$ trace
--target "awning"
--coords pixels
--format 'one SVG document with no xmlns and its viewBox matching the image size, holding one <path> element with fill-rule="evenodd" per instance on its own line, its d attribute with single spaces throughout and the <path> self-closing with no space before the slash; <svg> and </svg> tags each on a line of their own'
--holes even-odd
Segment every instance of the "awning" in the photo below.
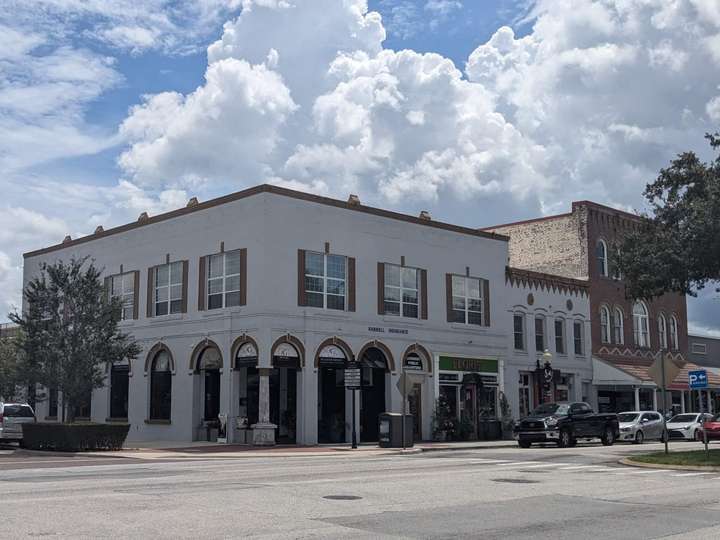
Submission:
<svg viewBox="0 0 720 540">
<path fill-rule="evenodd" d="M 653 360 L 645 358 L 621 358 L 599 357 L 593 356 L 593 384 L 597 386 L 602 385 L 627 385 L 653 387 L 657 386 L 648 373 Z M 720 389 L 720 372 L 712 368 L 705 368 L 687 361 L 677 377 L 666 387 L 670 390 L 689 390 L 688 372 L 700 369 L 706 369 L 708 378 L 708 388 Z"/>
</svg>

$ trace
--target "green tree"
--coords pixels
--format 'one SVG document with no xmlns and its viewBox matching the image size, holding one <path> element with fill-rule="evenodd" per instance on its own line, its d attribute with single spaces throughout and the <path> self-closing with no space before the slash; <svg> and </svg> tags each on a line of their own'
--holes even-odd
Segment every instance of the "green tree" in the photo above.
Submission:
<svg viewBox="0 0 720 540">
<path fill-rule="evenodd" d="M 647 185 L 644 194 L 652 210 L 651 215 L 644 215 L 638 227 L 630 231 L 619 241 L 617 263 L 626 283 L 626 293 L 628 297 L 649 299 L 671 292 L 693 295 L 709 283 L 720 279 L 720 133 L 706 136 L 713 151 L 718 154 L 712 162 L 704 163 L 694 152 L 684 152 L 672 161 L 669 167 L 662 169 L 655 181 Z"/>
<path fill-rule="evenodd" d="M 12 338 L 0 338 L 0 400 L 11 400 L 15 398 L 17 392 L 17 388 L 25 382 L 21 377 L 22 370 L 20 368 L 18 351 Z"/>
<path fill-rule="evenodd" d="M 80 260 L 72 259 L 67 265 L 60 261 L 52 265 L 42 264 L 39 275 L 31 280 L 24 289 L 25 309 L 23 314 L 11 314 L 10 319 L 22 328 L 16 343 L 24 356 L 25 377 L 47 388 L 57 389 L 63 396 L 63 419 L 73 422 L 77 407 L 87 400 L 93 389 L 104 386 L 107 365 L 126 359 L 134 359 L 141 350 L 128 334 L 121 333 L 118 328 L 122 306 L 117 298 L 110 299 L 100 279 L 101 272 L 85 258 Z"/>
</svg>

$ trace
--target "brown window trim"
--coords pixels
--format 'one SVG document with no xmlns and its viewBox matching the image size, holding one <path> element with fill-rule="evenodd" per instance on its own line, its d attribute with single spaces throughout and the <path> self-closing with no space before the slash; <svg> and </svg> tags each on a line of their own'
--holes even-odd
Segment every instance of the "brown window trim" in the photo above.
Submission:
<svg viewBox="0 0 720 540">
<path fill-rule="evenodd" d="M 224 249 L 224 242 L 221 251 L 201 256 L 198 262 L 198 311 L 204 311 L 208 310 L 207 303 L 207 259 L 214 255 L 231 253 L 236 251 L 239 253 L 240 263 L 239 271 L 240 275 L 239 306 L 245 306 L 247 303 L 247 248 L 242 248 L 227 250 Z"/>
<path fill-rule="evenodd" d="M 483 305 L 482 320 L 482 324 L 478 325 L 465 322 L 456 324 L 464 324 L 477 327 L 488 327 L 491 325 L 490 310 L 490 287 L 489 280 L 479 277 L 465 274 L 455 273 L 446 273 L 446 302 L 447 322 L 456 322 L 452 320 L 453 311 L 452 304 L 452 280 L 453 276 L 479 280 L 482 288 L 482 299 Z"/>
<path fill-rule="evenodd" d="M 132 320 L 138 320 L 139 316 L 139 289 L 140 273 L 137 269 L 132 271 L 124 271 L 107 276 L 104 280 L 104 285 L 107 297 L 110 298 L 111 294 L 111 280 L 115 277 L 133 274 L 134 278 L 133 301 L 133 309 Z"/>
<path fill-rule="evenodd" d="M 405 317 L 400 313 L 399 318 L 422 320 L 427 320 L 428 316 L 427 285 L 427 270 L 419 267 L 406 265 L 404 255 L 400 264 L 387 262 L 378 262 L 378 276 L 377 280 L 378 288 L 378 315 L 388 315 L 385 308 L 384 294 L 385 284 L 384 274 L 386 265 L 390 265 L 402 268 L 409 268 L 418 271 L 418 290 L 419 300 L 417 317 Z M 389 316 L 395 317 L 394 314 Z"/>
</svg>

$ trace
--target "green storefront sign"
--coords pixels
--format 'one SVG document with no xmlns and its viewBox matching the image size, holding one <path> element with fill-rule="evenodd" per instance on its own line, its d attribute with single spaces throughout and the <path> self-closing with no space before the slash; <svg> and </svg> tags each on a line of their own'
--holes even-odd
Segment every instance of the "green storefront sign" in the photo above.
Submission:
<svg viewBox="0 0 720 540">
<path fill-rule="evenodd" d="M 446 356 L 439 356 L 439 369 L 446 371 L 456 371 L 475 372 L 494 373 L 498 373 L 498 361 L 494 359 L 476 358 L 469 358 Z"/>
</svg>

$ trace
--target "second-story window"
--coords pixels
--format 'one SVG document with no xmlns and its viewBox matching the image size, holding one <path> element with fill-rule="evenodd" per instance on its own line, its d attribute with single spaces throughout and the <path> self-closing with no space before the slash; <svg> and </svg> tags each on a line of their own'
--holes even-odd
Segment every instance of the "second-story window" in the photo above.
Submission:
<svg viewBox="0 0 720 540">
<path fill-rule="evenodd" d="M 620 308 L 616 307 L 613 313 L 613 340 L 615 344 L 624 344 L 624 332 L 623 313 Z"/>
<path fill-rule="evenodd" d="M 667 324 L 666 319 L 664 314 L 660 314 L 658 317 L 658 328 L 659 342 L 661 349 L 667 349 L 668 344 L 667 335 Z"/>
<path fill-rule="evenodd" d="M 404 317 L 419 318 L 419 273 L 418 269 L 405 267 L 386 263 L 384 266 L 384 302 L 385 314 L 394 315 L 400 315 Z"/>
<path fill-rule="evenodd" d="M 545 339 L 545 316 L 536 316 L 534 324 L 535 326 L 535 347 L 537 352 L 539 353 L 543 352 L 546 348 Z"/>
<path fill-rule="evenodd" d="M 452 297 L 451 310 L 451 322 L 456 322 L 477 325 L 483 325 L 483 284 L 481 279 L 464 276 L 452 275 L 451 280 L 451 293 Z"/>
<path fill-rule="evenodd" d="M 559 318 L 554 320 L 555 340 L 555 349 L 558 354 L 566 354 L 565 339 L 565 319 Z"/>
<path fill-rule="evenodd" d="M 305 301 L 307 306 L 338 310 L 345 310 L 347 270 L 347 258 L 343 256 L 317 253 L 308 251 L 305 254 Z"/>
<path fill-rule="evenodd" d="M 109 283 L 109 293 L 111 298 L 118 298 L 122 305 L 121 320 L 129 320 L 137 318 L 135 306 L 137 301 L 136 296 L 136 288 L 137 272 L 129 272 L 108 277 Z"/>
<path fill-rule="evenodd" d="M 573 331 L 574 351 L 575 355 L 584 355 L 584 326 L 582 321 L 575 320 L 577 321 L 573 321 Z"/>
<path fill-rule="evenodd" d="M 520 313 L 513 314 L 514 347 L 517 350 L 525 350 L 525 316 Z"/>
<path fill-rule="evenodd" d="M 183 262 L 174 262 L 156 267 L 154 268 L 154 315 L 158 316 L 178 313 L 182 313 L 183 297 Z"/>
<path fill-rule="evenodd" d="M 216 309 L 240 305 L 241 273 L 240 250 L 236 250 L 207 256 L 207 309 Z"/>
<path fill-rule="evenodd" d="M 644 348 L 650 347 L 648 316 L 648 312 L 647 308 L 643 302 L 636 302 L 633 308 L 633 325 L 635 345 Z"/>
<path fill-rule="evenodd" d="M 678 326 L 678 322 L 676 316 L 672 315 L 670 319 L 670 346 L 675 350 L 679 349 Z"/>
<path fill-rule="evenodd" d="M 602 240 L 598 240 L 596 247 L 596 255 L 598 270 L 599 275 L 604 276 L 608 276 L 608 268 L 607 247 L 606 243 Z"/>
<path fill-rule="evenodd" d="M 609 310 L 607 306 L 601 306 L 600 311 L 600 334 L 602 343 L 610 343 L 610 319 Z"/>
</svg>

